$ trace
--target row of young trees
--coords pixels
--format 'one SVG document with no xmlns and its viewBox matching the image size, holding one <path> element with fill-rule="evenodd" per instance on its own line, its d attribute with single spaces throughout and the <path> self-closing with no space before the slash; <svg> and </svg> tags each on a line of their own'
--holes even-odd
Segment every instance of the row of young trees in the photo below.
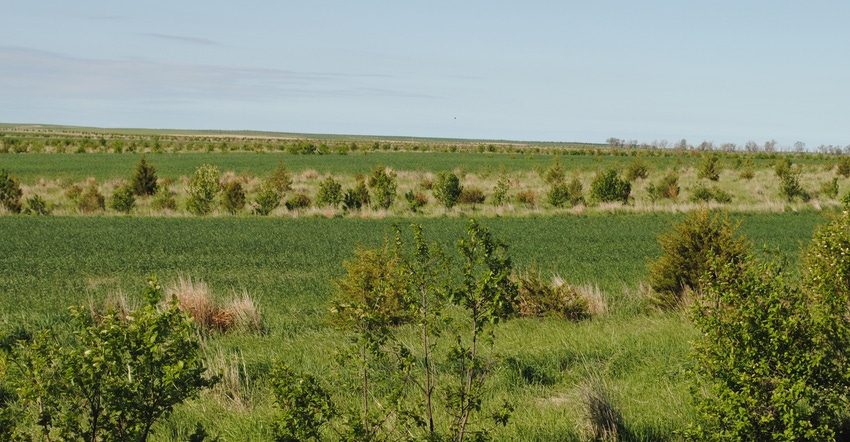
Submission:
<svg viewBox="0 0 850 442">
<path fill-rule="evenodd" d="M 303 209 L 312 205 L 354 211 L 370 208 L 386 210 L 393 206 L 398 196 L 397 178 L 394 172 L 379 165 L 366 177 L 358 177 L 357 184 L 347 190 L 331 175 L 320 182 L 314 201 L 304 193 L 294 193 L 284 200 L 285 194 L 292 189 L 292 177 L 280 162 L 278 167 L 262 181 L 253 199 L 249 200 L 248 190 L 241 179 L 221 180 L 221 173 L 216 166 L 204 165 L 198 168 L 187 183 L 186 209 L 194 215 L 206 215 L 219 207 L 231 214 L 242 212 L 247 205 L 254 214 L 267 215 L 282 204 L 289 210 Z M 600 171 L 594 178 L 586 198 L 583 184 L 575 175 L 570 181 L 559 157 L 555 157 L 554 165 L 538 173 L 549 188 L 545 195 L 546 203 L 555 208 L 600 202 L 630 202 L 633 181 L 648 179 L 650 166 L 639 156 L 631 162 L 622 174 L 613 168 Z M 80 212 L 89 213 L 109 208 L 128 214 L 136 206 L 136 197 L 151 197 L 151 208 L 177 210 L 176 194 L 166 185 L 158 185 L 155 168 L 142 157 L 129 181 L 114 191 L 108 201 L 94 182 L 87 186 L 73 185 L 64 192 Z M 441 172 L 432 180 L 427 179 L 421 183 L 421 189 L 411 189 L 402 195 L 408 209 L 416 213 L 429 203 L 428 190 L 440 206 L 450 209 L 459 204 L 477 206 L 488 200 L 496 207 L 512 202 L 529 207 L 537 207 L 538 195 L 532 190 L 521 191 L 509 198 L 512 182 L 505 176 L 501 177 L 488 195 L 479 187 L 462 185 L 459 177 L 453 172 Z M 820 189 L 805 189 L 800 182 L 802 171 L 801 164 L 793 165 L 788 158 L 782 157 L 775 164 L 775 173 L 780 181 L 780 196 L 790 201 L 797 200 L 808 201 L 815 193 L 834 199 L 838 193 L 838 177 L 850 177 L 850 157 L 842 157 L 835 167 L 837 177 L 821 184 Z M 715 201 L 719 203 L 732 202 L 732 195 L 714 184 L 720 179 L 721 166 L 719 155 L 706 155 L 697 166 L 698 183 L 691 189 L 689 200 L 699 203 Z M 52 207 L 39 195 L 33 195 L 23 204 L 20 183 L 5 170 L 0 170 L 0 200 L 7 211 L 48 214 Z M 674 168 L 659 178 L 648 183 L 646 189 L 651 200 L 677 199 L 681 192 L 678 173 Z M 741 181 L 754 178 L 754 163 L 750 160 L 737 162 Z"/>
</svg>

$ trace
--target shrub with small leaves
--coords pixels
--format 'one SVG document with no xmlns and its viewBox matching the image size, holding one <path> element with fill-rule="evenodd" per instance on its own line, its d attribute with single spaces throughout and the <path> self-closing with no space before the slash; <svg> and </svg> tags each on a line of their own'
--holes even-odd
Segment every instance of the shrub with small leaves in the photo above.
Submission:
<svg viewBox="0 0 850 442">
<path fill-rule="evenodd" d="M 517 203 L 525 206 L 529 208 L 534 208 L 537 204 L 537 196 L 535 192 L 531 190 L 526 191 L 518 192 L 515 197 Z"/>
<path fill-rule="evenodd" d="M 648 176 L 648 166 L 644 160 L 640 157 L 638 157 L 627 167 L 625 174 L 625 179 L 631 183 L 637 179 L 646 179 Z"/>
<path fill-rule="evenodd" d="M 569 183 L 567 187 L 567 192 L 569 196 L 569 203 L 574 206 L 585 202 L 583 194 L 583 185 L 578 177 L 574 177 Z"/>
<path fill-rule="evenodd" d="M 631 185 L 628 181 L 621 179 L 615 169 L 609 169 L 605 171 L 598 173 L 591 184 L 591 197 L 597 201 L 606 202 L 618 201 L 627 204 L 631 189 Z"/>
<path fill-rule="evenodd" d="M 514 309 L 522 316 L 534 317 L 553 316 L 571 320 L 581 320 L 589 318 L 589 301 L 583 297 L 575 290 L 566 283 L 556 284 L 551 284 L 543 279 L 539 272 L 534 268 L 518 275 L 516 279 L 518 289 Z"/>
<path fill-rule="evenodd" d="M 164 185 L 159 187 L 151 202 L 152 209 L 157 210 L 166 210 L 177 211 L 177 204 L 174 193 L 166 186 Z"/>
<path fill-rule="evenodd" d="M 220 189 L 220 173 L 218 167 L 207 164 L 204 164 L 196 169 L 188 184 L 188 190 L 189 198 L 187 202 L 187 208 L 193 214 L 201 216 L 209 214 L 213 209 L 213 202 Z"/>
<path fill-rule="evenodd" d="M 434 184 L 432 190 L 434 196 L 446 209 L 450 209 L 456 205 L 460 197 L 462 190 L 459 178 L 454 173 L 448 172 L 442 172 L 437 175 L 436 181 Z"/>
<path fill-rule="evenodd" d="M 96 184 L 91 184 L 80 196 L 77 206 L 78 210 L 84 213 L 92 213 L 92 212 L 105 210 L 105 198 L 98 188 Z"/>
<path fill-rule="evenodd" d="M 293 211 L 306 208 L 310 206 L 311 202 L 309 197 L 302 193 L 296 193 L 284 202 L 284 204 L 288 211 Z"/>
<path fill-rule="evenodd" d="M 423 207 L 428 203 L 428 198 L 424 193 L 420 192 L 414 192 L 412 189 L 404 194 L 405 199 L 408 203 L 408 206 L 411 211 L 415 213 L 416 212 Z"/>
<path fill-rule="evenodd" d="M 41 196 L 36 194 L 32 197 L 27 199 L 27 207 L 24 212 L 28 214 L 43 215 L 49 215 L 52 210 L 52 206 L 47 203 Z"/>
<path fill-rule="evenodd" d="M 235 214 L 244 208 L 246 197 L 245 192 L 240 182 L 234 180 L 225 184 L 222 194 L 222 207 L 231 214 Z"/>
<path fill-rule="evenodd" d="M 719 172 L 718 159 L 717 155 L 713 154 L 705 158 L 699 168 L 697 175 L 698 179 L 707 179 L 713 181 L 719 181 Z"/>
<path fill-rule="evenodd" d="M 658 238 L 661 248 L 662 256 L 655 260 L 649 262 L 649 283 L 655 293 L 654 303 L 661 308 L 675 308 L 680 305 L 686 291 L 700 289 L 700 279 L 708 269 L 709 260 L 712 256 L 730 263 L 740 262 L 749 254 L 751 247 L 747 241 L 736 234 L 737 227 L 726 217 L 722 217 L 705 208 L 691 213 L 688 217 Z"/>
<path fill-rule="evenodd" d="M 566 177 L 566 173 L 560 162 L 560 158 L 556 156 L 554 161 L 556 162 L 543 174 L 543 179 L 545 183 L 550 185 L 563 183 Z"/>
<path fill-rule="evenodd" d="M 752 168 L 747 168 L 742 171 L 740 175 L 740 178 L 746 180 L 750 180 L 754 178 L 755 174 Z"/>
<path fill-rule="evenodd" d="M 343 196 L 341 184 L 335 180 L 332 176 L 329 176 L 320 184 L 316 199 L 318 204 L 333 207 L 337 207 L 342 202 Z"/>
<path fill-rule="evenodd" d="M 790 202 L 799 197 L 804 202 L 809 200 L 811 196 L 802 186 L 799 181 L 800 171 L 791 169 L 784 171 L 781 176 L 780 189 L 780 195 L 787 199 Z"/>
<path fill-rule="evenodd" d="M 317 378 L 309 374 L 297 373 L 287 366 L 280 365 L 271 372 L 269 382 L 275 398 L 275 403 L 279 411 L 273 423 L 275 442 L 283 442 L 320 441 L 321 437 L 320 429 L 325 424 L 337 413 L 330 395 Z"/>
<path fill-rule="evenodd" d="M 508 178 L 503 176 L 498 179 L 497 183 L 494 188 L 493 193 L 492 200 L 494 205 L 499 206 L 505 204 L 507 201 L 507 194 L 510 189 L 510 182 Z"/>
<path fill-rule="evenodd" d="M 368 187 L 372 190 L 373 196 L 372 202 L 379 208 L 384 209 L 388 209 L 396 199 L 397 185 L 395 177 L 395 173 L 389 170 L 382 165 L 378 165 L 372 172 L 368 180 Z"/>
<path fill-rule="evenodd" d="M 680 191 L 678 183 L 678 174 L 673 170 L 672 170 L 661 178 L 658 183 L 650 183 L 647 189 L 650 199 L 654 201 L 661 198 L 670 199 L 677 199 Z"/>
<path fill-rule="evenodd" d="M 774 170 L 776 176 L 780 178 L 784 178 L 787 174 L 791 172 L 792 164 L 790 160 L 786 157 L 783 157 L 775 163 Z"/>
<path fill-rule="evenodd" d="M 281 195 L 285 192 L 291 190 L 292 180 L 291 174 L 286 169 L 282 162 L 278 162 L 277 167 L 272 172 L 266 180 L 267 183 Z"/>
<path fill-rule="evenodd" d="M 550 205 L 554 207 L 562 207 L 570 201 L 569 186 L 565 183 L 559 183 L 551 186 L 550 190 L 547 194 L 547 199 Z"/>
<path fill-rule="evenodd" d="M 359 180 L 357 185 L 353 188 L 347 190 L 343 197 L 343 209 L 347 211 L 358 210 L 369 205 L 370 199 L 368 189 L 364 181 Z"/>
<path fill-rule="evenodd" d="M 266 216 L 279 206 L 282 196 L 277 190 L 275 186 L 267 182 L 263 182 L 261 185 L 253 204 L 253 210 L 256 215 Z"/>
<path fill-rule="evenodd" d="M 124 185 L 115 190 L 110 201 L 110 208 L 119 212 L 127 214 L 135 207 L 135 198 L 133 190 L 130 185 Z"/>
<path fill-rule="evenodd" d="M 461 193 L 459 197 L 459 202 L 462 204 L 469 204 L 473 206 L 473 207 L 477 204 L 483 204 L 486 198 L 483 192 L 480 188 L 474 187 L 468 187 L 466 186 L 462 188 Z"/>
<path fill-rule="evenodd" d="M 10 175 L 5 169 L 0 169 L 0 203 L 9 211 L 13 213 L 20 213 L 22 208 L 21 199 L 23 193 L 19 181 L 15 177 Z"/>
</svg>

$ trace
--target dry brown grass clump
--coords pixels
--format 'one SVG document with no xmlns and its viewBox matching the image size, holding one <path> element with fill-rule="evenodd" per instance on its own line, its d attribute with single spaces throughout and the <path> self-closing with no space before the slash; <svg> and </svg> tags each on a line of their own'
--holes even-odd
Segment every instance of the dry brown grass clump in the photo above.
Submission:
<svg viewBox="0 0 850 442">
<path fill-rule="evenodd" d="M 167 288 L 166 292 L 169 297 L 175 296 L 182 311 L 186 311 L 203 330 L 214 330 L 222 332 L 227 332 L 231 330 L 239 330 L 251 332 L 262 332 L 262 327 L 260 311 L 257 305 L 245 290 L 240 297 L 234 297 L 223 306 L 218 305 L 214 299 L 208 285 L 202 281 L 194 280 L 190 277 L 179 276 L 175 284 Z"/>
<path fill-rule="evenodd" d="M 552 282 L 545 281 L 536 269 L 532 269 L 515 276 L 518 287 L 515 309 L 521 316 L 534 317 L 554 316 L 570 320 L 580 320 L 587 319 L 594 315 L 604 314 L 607 310 L 607 306 L 598 287 L 589 286 L 578 288 L 569 285 L 560 276 L 555 276 Z"/>
</svg>

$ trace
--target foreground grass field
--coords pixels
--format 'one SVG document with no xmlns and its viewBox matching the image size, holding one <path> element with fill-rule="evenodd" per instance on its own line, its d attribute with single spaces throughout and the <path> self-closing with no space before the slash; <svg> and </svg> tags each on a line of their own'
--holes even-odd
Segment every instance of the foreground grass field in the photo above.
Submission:
<svg viewBox="0 0 850 442">
<path fill-rule="evenodd" d="M 182 276 L 204 281 L 220 299 L 247 291 L 261 306 L 266 333 L 261 335 L 244 333 L 211 336 L 205 344 L 209 362 L 214 369 L 228 369 L 232 376 L 227 384 L 179 408 L 171 419 L 158 427 L 158 440 L 184 440 L 198 421 L 224 440 L 268 440 L 273 409 L 264 379 L 276 361 L 333 376 L 333 355 L 347 340 L 328 324 L 328 304 L 332 291 L 331 281 L 344 273 L 343 261 L 352 257 L 355 246 L 378 247 L 394 222 L 406 226 L 410 219 L 241 218 L 31 217 L 4 216 L 0 218 L 0 317 L 5 328 L 18 324 L 61 327 L 67 320 L 67 306 L 100 301 L 121 291 L 133 297 L 139 293 L 147 275 L 156 273 L 166 285 Z M 677 439 L 676 431 L 691 419 L 685 358 L 694 330 L 681 313 L 652 313 L 637 288 L 646 278 L 646 260 L 660 254 L 656 237 L 681 216 L 657 213 L 608 215 L 493 218 L 481 221 L 507 242 L 516 269 L 538 268 L 544 275 L 558 274 L 572 284 L 598 286 L 610 309 L 605 315 L 578 324 L 559 320 L 510 320 L 499 329 L 497 339 L 501 360 L 490 395 L 514 401 L 517 411 L 507 426 L 494 435 L 496 440 L 578 440 L 584 432 L 585 414 L 579 391 L 591 378 L 599 378 L 613 394 L 639 440 Z M 793 262 L 815 226 L 828 219 L 817 211 L 733 215 L 742 221 L 741 230 L 759 248 L 777 249 Z M 444 243 L 448 251 L 463 234 L 465 218 L 427 218 L 422 220 L 427 238 Z"/>
</svg>

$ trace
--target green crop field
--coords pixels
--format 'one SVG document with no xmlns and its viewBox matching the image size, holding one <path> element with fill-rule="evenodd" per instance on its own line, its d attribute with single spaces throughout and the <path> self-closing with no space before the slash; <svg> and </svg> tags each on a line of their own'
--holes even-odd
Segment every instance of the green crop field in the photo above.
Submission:
<svg viewBox="0 0 850 442">
<path fill-rule="evenodd" d="M 28 217 L 0 216 L 0 291 L 3 297 L 0 313 L 4 325 L 59 326 L 67 321 L 67 306 L 100 301 L 119 291 L 137 298 L 147 275 L 156 273 L 166 285 L 182 276 L 204 281 L 220 299 L 246 291 L 260 304 L 267 333 L 214 336 L 206 342 L 210 357 L 235 358 L 242 362 L 247 391 L 237 404 L 211 392 L 177 409 L 175 416 L 158 427 L 158 440 L 178 440 L 190 433 L 194 422 L 202 421 L 210 432 L 229 440 L 268 440 L 272 408 L 264 380 L 275 361 L 284 361 L 298 368 L 327 372 L 333 368 L 327 356 L 345 346 L 346 339 L 328 324 L 328 304 L 333 290 L 331 280 L 344 274 L 343 260 L 352 258 L 355 246 L 378 247 L 394 222 L 406 226 L 411 220 L 399 219 L 370 220 L 346 218 L 327 219 L 71 217 Z M 509 425 L 493 436 L 498 440 L 577 440 L 583 415 L 577 389 L 588 376 L 601 376 L 620 401 L 624 413 L 643 440 L 675 438 L 673 431 L 688 421 L 690 410 L 684 366 L 692 330 L 688 321 L 679 313 L 650 313 L 637 292 L 637 284 L 646 279 L 646 260 L 660 254 L 656 237 L 682 216 L 658 214 L 494 218 L 481 221 L 507 242 L 517 270 L 536 266 L 543 274 L 559 274 L 571 283 L 598 285 L 609 305 L 609 314 L 580 324 L 557 320 L 510 320 L 501 327 L 497 339 L 502 362 L 494 378 L 493 397 L 514 400 L 517 410 Z M 741 230 L 758 247 L 777 248 L 794 261 L 815 226 L 828 219 L 818 212 L 732 215 L 742 221 Z M 465 220 L 456 218 L 421 219 L 427 237 L 452 250 L 454 240 L 463 236 Z"/>
</svg>

